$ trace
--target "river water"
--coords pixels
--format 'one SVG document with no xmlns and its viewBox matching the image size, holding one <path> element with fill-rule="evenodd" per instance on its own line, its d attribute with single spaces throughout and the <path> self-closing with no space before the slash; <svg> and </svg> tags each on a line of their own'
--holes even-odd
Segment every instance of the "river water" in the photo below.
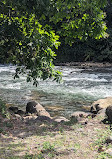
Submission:
<svg viewBox="0 0 112 159">
<path fill-rule="evenodd" d="M 94 68 L 88 69 L 79 69 L 73 66 L 57 66 L 56 69 L 59 69 L 63 74 L 63 80 L 61 84 L 55 82 L 49 81 L 42 81 L 38 80 L 40 84 L 36 87 L 31 84 L 33 83 L 27 83 L 25 79 L 26 79 L 25 76 L 22 76 L 18 79 L 14 80 L 13 77 L 15 70 L 15 66 L 7 65 L 0 65 L 0 98 L 1 98 L 9 104 L 20 107 L 24 110 L 25 110 L 25 106 L 29 100 L 35 100 L 45 106 L 46 109 L 50 112 L 52 116 L 57 115 L 66 115 L 68 116 L 73 112 L 77 110 L 82 110 L 81 106 L 84 105 L 90 105 L 91 102 L 100 98 L 109 97 L 107 96 L 112 96 L 112 67 L 108 68 L 103 68 L 97 69 L 99 68 L 92 69 Z"/>
</svg>

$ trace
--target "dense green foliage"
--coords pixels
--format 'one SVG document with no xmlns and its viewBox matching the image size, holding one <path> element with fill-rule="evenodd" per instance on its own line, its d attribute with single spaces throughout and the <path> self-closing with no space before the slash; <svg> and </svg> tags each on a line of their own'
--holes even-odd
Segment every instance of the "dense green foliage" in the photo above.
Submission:
<svg viewBox="0 0 112 159">
<path fill-rule="evenodd" d="M 31 13 L 29 15 L 28 11 L 27 13 L 20 11 L 16 10 L 16 7 L 11 6 L 11 2 L 7 1 L 6 0 L 6 4 L 4 1 L 1 5 L 1 13 L 0 17 L 1 23 L 1 30 L 0 34 L 1 40 L 0 44 L 2 46 L 0 51 L 1 53 L 2 60 L 9 63 L 10 62 L 18 66 L 22 66 L 16 69 L 16 72 L 15 77 L 18 77 L 18 74 L 22 73 L 26 73 L 27 75 L 27 81 L 31 81 L 32 77 L 34 81 L 34 84 L 37 84 L 37 80 L 36 82 L 37 77 L 40 78 L 44 79 L 51 78 L 53 77 L 54 79 L 59 80 L 60 76 L 58 71 L 54 71 L 53 69 L 53 65 L 52 61 L 55 56 L 55 52 L 51 49 L 55 48 L 53 47 L 58 48 L 59 43 L 58 40 L 59 37 L 51 30 L 47 31 L 48 30 L 47 26 L 43 28 L 36 17 L 35 14 Z"/>
<path fill-rule="evenodd" d="M 56 7 L 56 11 L 50 17 L 50 21 L 52 21 L 56 24 L 60 24 L 59 25 L 57 29 L 57 33 L 61 34 L 60 35 L 65 37 L 65 40 L 67 44 L 71 44 L 76 41 L 76 37 L 77 38 L 81 40 L 85 40 L 89 37 L 96 38 L 94 39 L 99 39 L 107 36 L 106 32 L 105 32 L 107 28 L 103 20 L 105 18 L 105 14 L 104 13 L 101 9 L 102 6 L 102 8 L 106 5 L 106 1 L 104 0 L 105 1 L 97 0 L 99 1 L 92 0 L 88 0 L 84 1 L 80 0 L 73 0 L 67 1 L 69 0 L 63 1 L 59 0 L 53 5 Z"/>
<path fill-rule="evenodd" d="M 55 61 L 56 63 L 63 62 L 83 61 L 104 62 L 112 62 L 112 22 L 112 1 L 110 0 L 108 0 L 108 2 L 107 6 L 103 9 L 105 13 L 106 17 L 105 21 L 107 25 L 107 32 L 109 36 L 106 38 L 97 39 L 89 38 L 85 41 L 81 41 L 77 39 L 76 40 L 73 44 L 72 46 L 66 45 L 63 38 L 61 38 L 61 44 L 58 50 L 57 52 L 56 50 L 57 55 L 58 55 Z"/>
<path fill-rule="evenodd" d="M 32 1 L 27 0 L 21 1 L 23 0 L 1 0 L 0 5 L 0 19 L 1 23 L 0 28 L 0 62 L 5 63 L 11 63 L 17 65 L 15 77 L 19 77 L 19 74 L 24 73 L 27 75 L 27 81 L 31 81 L 33 78 L 34 84 L 37 84 L 37 78 L 41 78 L 44 80 L 48 78 L 52 78 L 58 81 L 60 80 L 60 72 L 53 69 L 54 65 L 53 64 L 53 60 L 56 55 L 54 51 L 57 49 L 60 44 L 59 39 L 63 45 L 67 44 L 71 45 L 75 42 L 81 40 L 86 40 L 90 38 L 100 39 L 101 38 L 105 38 L 109 35 L 106 32 L 107 27 L 104 21 L 105 15 L 102 9 L 106 6 L 107 0 L 63 0 L 65 1 L 59 0 L 30 0 Z"/>
</svg>

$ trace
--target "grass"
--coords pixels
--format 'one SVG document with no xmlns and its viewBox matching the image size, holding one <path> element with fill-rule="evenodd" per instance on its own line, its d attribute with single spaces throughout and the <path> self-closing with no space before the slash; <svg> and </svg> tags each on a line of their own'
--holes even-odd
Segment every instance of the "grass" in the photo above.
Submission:
<svg viewBox="0 0 112 159">
<path fill-rule="evenodd" d="M 25 124 L 22 120 L 14 120 L 14 122 L 10 120 L 3 122 L 3 123 L 0 128 L 1 137 L 0 148 L 0 159 L 54 159 L 52 158 L 63 159 L 67 158 L 74 159 L 85 159 L 83 158 L 90 159 L 103 159 L 110 158 L 110 156 L 104 151 L 108 149 L 108 148 L 112 148 L 111 144 L 105 145 L 105 141 L 107 137 L 112 135 L 112 131 L 109 129 L 109 125 L 105 125 L 100 123 L 99 120 L 101 119 L 94 119 L 88 118 L 90 125 L 88 124 L 84 125 L 71 122 L 60 123 L 38 122 L 33 122 L 29 124 Z M 2 122 L 2 117 L 1 120 Z"/>
<path fill-rule="evenodd" d="M 10 118 L 10 115 L 7 110 L 6 103 L 4 102 L 0 99 L 0 113 L 2 116 L 2 117 L 6 118 Z"/>
<path fill-rule="evenodd" d="M 102 131 L 103 130 L 97 129 L 97 138 L 92 145 L 94 150 L 95 148 L 98 152 L 97 157 L 95 158 L 100 159 L 106 159 L 109 158 L 107 159 L 112 158 L 112 156 L 111 156 L 104 151 L 108 149 L 108 148 L 112 148 L 112 144 L 106 144 L 106 139 L 110 136 L 112 135 L 112 131 L 110 130 L 108 126 L 107 127 L 107 128 Z"/>
</svg>

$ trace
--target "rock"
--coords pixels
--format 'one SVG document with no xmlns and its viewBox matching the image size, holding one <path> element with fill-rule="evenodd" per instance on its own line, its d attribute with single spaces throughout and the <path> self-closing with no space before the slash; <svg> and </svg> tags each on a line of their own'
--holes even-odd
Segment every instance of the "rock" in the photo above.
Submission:
<svg viewBox="0 0 112 159">
<path fill-rule="evenodd" d="M 111 156 L 112 156 L 112 148 L 110 148 L 105 151 L 105 152 Z"/>
<path fill-rule="evenodd" d="M 38 103 L 37 103 L 34 101 L 27 103 L 26 109 L 26 113 L 32 113 L 30 114 L 34 113 L 38 115 L 39 116 L 46 116 L 50 118 L 50 114 L 46 111 L 44 107 Z"/>
<path fill-rule="evenodd" d="M 29 120 L 34 120 L 38 117 L 35 115 L 36 116 L 32 115 L 34 116 L 27 116 L 23 117 L 23 119 L 25 122 Z"/>
<path fill-rule="evenodd" d="M 21 110 L 19 110 L 15 113 L 21 115 L 25 115 L 25 112 Z"/>
<path fill-rule="evenodd" d="M 52 119 L 46 116 L 39 116 L 34 120 L 38 121 L 37 120 L 41 121 L 45 121 L 52 122 Z"/>
<path fill-rule="evenodd" d="M 82 125 L 84 125 L 88 124 L 88 120 L 81 120 L 78 122 Z"/>
<path fill-rule="evenodd" d="M 111 143 L 112 145 L 112 136 L 109 136 L 106 140 L 105 142 L 108 144 L 110 144 Z"/>
<path fill-rule="evenodd" d="M 37 113 L 37 111 L 35 107 L 36 107 L 37 103 L 34 101 L 30 102 L 28 102 L 26 108 L 26 113 L 32 113 L 30 114 L 34 113 Z"/>
<path fill-rule="evenodd" d="M 19 119 L 20 120 L 24 119 L 18 114 L 16 114 L 14 115 L 17 120 Z"/>
<path fill-rule="evenodd" d="M 83 125 L 88 124 L 89 117 L 92 118 L 96 116 L 96 115 L 88 112 L 78 111 L 77 111 L 73 113 L 70 118 L 70 121 L 74 123 L 78 123 L 83 124 Z"/>
<path fill-rule="evenodd" d="M 101 145 L 98 149 L 99 154 L 100 153 L 105 151 L 105 148 L 102 146 Z"/>
<path fill-rule="evenodd" d="M 85 118 L 92 117 L 93 119 L 94 114 L 87 112 L 79 111 L 77 111 L 73 113 L 70 118 L 71 120 L 76 118 L 78 120 L 81 118 Z"/>
<path fill-rule="evenodd" d="M 53 121 L 60 123 L 61 122 L 68 122 L 69 120 L 64 117 L 60 116 L 56 117 L 55 118 L 54 116 Z"/>
<path fill-rule="evenodd" d="M 9 111 L 12 111 L 13 113 L 17 113 L 18 109 L 18 107 L 15 107 L 11 106 L 10 108 L 9 106 Z"/>
<path fill-rule="evenodd" d="M 112 97 L 107 97 L 107 98 L 96 100 L 98 101 L 93 102 L 93 104 L 91 106 L 91 111 L 92 113 L 96 113 L 96 115 L 98 111 L 104 108 L 106 108 L 111 105 L 112 105 Z"/>
<path fill-rule="evenodd" d="M 87 106 L 83 105 L 82 108 L 82 109 L 90 112 L 91 108 L 91 106 Z"/>
<path fill-rule="evenodd" d="M 97 118 L 98 116 L 104 118 L 105 118 L 106 114 L 105 115 L 106 109 L 105 108 L 100 110 L 99 110 L 97 114 Z"/>
<path fill-rule="evenodd" d="M 105 112 L 107 116 L 110 123 L 112 123 L 112 104 L 110 107 L 109 105 L 106 109 L 106 112 Z"/>
</svg>

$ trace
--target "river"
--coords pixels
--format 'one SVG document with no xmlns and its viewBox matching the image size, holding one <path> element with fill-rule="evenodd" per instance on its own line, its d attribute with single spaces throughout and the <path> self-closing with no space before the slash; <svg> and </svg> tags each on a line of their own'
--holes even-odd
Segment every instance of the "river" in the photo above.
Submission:
<svg viewBox="0 0 112 159">
<path fill-rule="evenodd" d="M 53 116 L 58 114 L 59 115 L 69 116 L 71 113 L 77 110 L 82 110 L 81 106 L 84 105 L 90 105 L 91 102 L 100 98 L 109 97 L 107 96 L 112 96 L 112 67 L 99 69 L 95 68 L 83 69 L 79 69 L 73 66 L 56 66 L 56 69 L 59 69 L 63 74 L 63 80 L 61 84 L 51 81 L 48 80 L 44 81 L 38 80 L 40 84 L 36 87 L 31 84 L 33 83 L 27 83 L 25 79 L 26 79 L 25 76 L 20 76 L 20 78 L 15 80 L 14 81 L 13 77 L 15 70 L 15 66 L 9 65 L 0 65 L 0 98 L 1 98 L 9 104 L 14 104 L 12 105 L 20 107 L 24 110 L 25 110 L 25 106 L 29 100 L 35 100 L 45 106 L 45 107 L 51 114 Z"/>
</svg>

